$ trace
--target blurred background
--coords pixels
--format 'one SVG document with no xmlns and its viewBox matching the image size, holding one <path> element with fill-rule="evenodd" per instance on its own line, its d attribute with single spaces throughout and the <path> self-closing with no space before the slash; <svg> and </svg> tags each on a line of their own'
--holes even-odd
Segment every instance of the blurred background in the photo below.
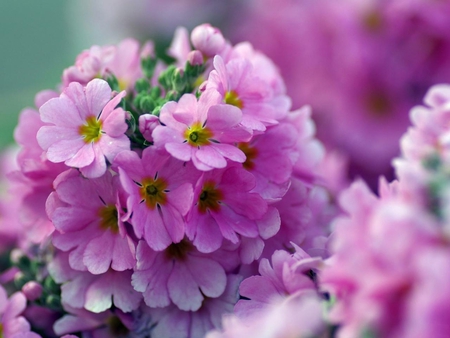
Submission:
<svg viewBox="0 0 450 338">
<path fill-rule="evenodd" d="M 161 49 L 167 47 L 177 26 L 183 25 L 189 29 L 205 21 L 218 27 L 232 43 L 248 40 L 275 61 L 285 79 L 288 94 L 292 97 L 294 110 L 308 103 L 312 106 L 318 136 L 327 146 L 329 157 L 326 163 L 330 170 L 345 170 L 349 178 L 362 177 L 374 188 L 380 174 L 392 178 L 391 160 L 399 153 L 398 141 L 409 125 L 408 111 L 415 105 L 421 103 L 424 95 L 431 85 L 450 81 L 450 0 L 147 0 L 48 0 L 44 2 L 24 0 L 0 2 L 0 79 L 0 148 L 12 142 L 13 131 L 20 109 L 33 105 L 34 95 L 40 90 L 57 88 L 63 69 L 73 64 L 77 54 L 95 44 L 115 44 L 125 37 L 134 37 L 142 41 L 153 39 Z"/>
<path fill-rule="evenodd" d="M 70 38 L 68 21 L 66 17 L 66 5 L 65 1 L 51 0 L 42 1 L 24 0 L 22 1 L 0 1 L 0 112 L 0 147 L 3 148 L 13 142 L 13 130 L 16 124 L 19 112 L 26 106 L 32 106 L 34 101 L 34 95 L 39 91 L 46 88 L 55 88 L 60 79 L 62 69 L 68 66 L 74 60 L 73 49 L 73 43 Z"/>
</svg>

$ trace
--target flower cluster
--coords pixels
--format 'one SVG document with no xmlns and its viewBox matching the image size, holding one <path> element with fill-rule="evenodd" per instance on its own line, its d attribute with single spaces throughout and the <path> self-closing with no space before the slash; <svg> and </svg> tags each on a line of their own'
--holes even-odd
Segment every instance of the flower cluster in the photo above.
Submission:
<svg viewBox="0 0 450 338">
<path fill-rule="evenodd" d="M 341 197 L 341 205 L 348 214 L 335 220 L 335 231 L 331 249 L 333 255 L 322 272 L 321 281 L 337 301 L 330 314 L 330 320 L 340 325 L 337 337 L 360 337 L 365 334 L 377 337 L 421 337 L 425 336 L 442 337 L 449 335 L 450 293 L 447 281 L 450 274 L 450 252 L 448 208 L 449 169 L 448 154 L 448 126 L 450 95 L 450 85 L 436 85 L 430 89 L 425 98 L 426 106 L 417 106 L 411 110 L 411 118 L 414 125 L 403 137 L 401 144 L 403 156 L 395 161 L 398 180 L 388 184 L 381 180 L 379 197 L 375 196 L 363 182 L 355 182 Z"/>
<path fill-rule="evenodd" d="M 270 60 L 247 43 L 231 45 L 217 28 L 205 24 L 195 28 L 190 35 L 183 27 L 178 29 L 164 61 L 155 55 L 152 42 L 141 47 L 137 41 L 128 39 L 116 46 L 94 46 L 78 55 L 74 65 L 64 70 L 59 90 L 41 92 L 36 97 L 36 109 L 24 109 L 14 136 L 20 148 L 16 156 L 18 167 L 7 169 L 12 212 L 4 212 L 0 229 L 14 228 L 4 246 L 16 245 L 21 249 L 14 251 L 15 266 L 2 275 L 5 283 L 13 282 L 31 303 L 25 314 L 33 329 L 46 336 L 70 334 L 118 336 L 203 337 L 207 331 L 220 327 L 223 313 L 231 311 L 241 295 L 252 300 L 239 308 L 243 311 L 259 301 L 253 291 L 271 275 L 280 281 L 273 293 L 293 292 L 299 289 L 315 289 L 314 279 L 307 274 L 319 263 L 308 256 L 326 256 L 325 239 L 330 208 L 317 169 L 323 155 L 323 148 L 315 138 L 309 106 L 290 113 L 291 104 L 278 71 Z M 260 259 L 261 277 L 241 284 L 242 279 L 250 275 Z M 289 261 L 287 274 L 280 275 L 281 263 L 290 254 L 284 249 L 298 252 Z M 298 273 L 305 277 L 297 283 L 290 280 Z M 267 258 L 275 253 L 272 273 Z M 30 331 L 30 325 L 24 324 L 20 332 Z M 8 336 L 6 323 L 3 332 Z"/>
<path fill-rule="evenodd" d="M 411 107 L 420 103 L 428 88 L 437 83 L 448 83 L 450 79 L 450 22 L 445 19 L 450 11 L 450 2 L 443 1 L 414 0 L 360 1 L 348 0 L 328 1 L 248 0 L 240 11 L 239 24 L 232 25 L 230 35 L 238 39 L 250 39 L 256 48 L 260 49 L 276 62 L 286 82 L 294 107 L 307 103 L 313 107 L 319 138 L 331 149 L 337 149 L 349 157 L 352 176 L 362 176 L 375 189 L 379 175 L 389 175 L 389 180 L 394 177 L 390 161 L 399 154 L 398 141 L 408 125 L 408 112 Z"/>
</svg>

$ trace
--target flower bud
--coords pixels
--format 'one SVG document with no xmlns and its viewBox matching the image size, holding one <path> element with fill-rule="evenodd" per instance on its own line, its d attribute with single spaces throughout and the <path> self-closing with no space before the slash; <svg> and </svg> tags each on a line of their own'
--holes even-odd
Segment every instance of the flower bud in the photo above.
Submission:
<svg viewBox="0 0 450 338">
<path fill-rule="evenodd" d="M 155 128 L 159 125 L 160 125 L 158 117 L 154 115 L 148 114 L 144 114 L 139 117 L 139 130 L 142 134 L 145 139 L 150 142 L 153 142 L 152 133 Z"/>
<path fill-rule="evenodd" d="M 191 34 L 191 39 L 193 46 L 204 54 L 205 56 L 210 57 L 220 53 L 224 49 L 226 42 L 224 37 L 219 29 L 214 27 L 209 24 L 203 24 L 194 28 Z"/>
<path fill-rule="evenodd" d="M 43 289 L 41 285 L 35 281 L 29 281 L 22 287 L 22 291 L 28 300 L 33 301 L 39 298 L 42 294 Z"/>
<path fill-rule="evenodd" d="M 188 53 L 187 60 L 191 66 L 198 66 L 203 64 L 203 57 L 202 53 L 198 50 L 194 50 Z"/>
</svg>

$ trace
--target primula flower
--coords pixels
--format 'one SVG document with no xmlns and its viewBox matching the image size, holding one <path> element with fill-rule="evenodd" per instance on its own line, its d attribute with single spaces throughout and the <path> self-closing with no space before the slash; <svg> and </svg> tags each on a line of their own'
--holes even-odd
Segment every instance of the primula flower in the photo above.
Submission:
<svg viewBox="0 0 450 338">
<path fill-rule="evenodd" d="M 222 315 L 227 315 L 232 312 L 233 307 L 239 296 L 237 291 L 239 283 L 243 278 L 238 275 L 228 275 L 226 287 L 221 296 L 216 298 L 205 298 L 202 303 L 201 307 L 196 311 L 183 311 L 172 305 L 162 309 L 152 309 L 151 314 L 155 325 L 151 333 L 157 337 L 205 337 L 208 331 L 215 329 L 219 329 L 221 326 Z"/>
<path fill-rule="evenodd" d="M 392 192 L 379 198 L 372 194 L 366 185 L 360 181 L 355 183 L 341 195 L 340 203 L 348 215 L 337 218 L 334 224 L 336 229 L 331 246 L 332 256 L 324 267 L 320 278 L 323 288 L 330 291 L 336 297 L 337 301 L 330 314 L 330 321 L 341 324 L 337 337 L 358 337 L 364 332 L 371 332 L 382 337 L 417 337 L 407 334 L 415 317 L 411 317 L 416 312 L 425 291 L 428 298 L 426 305 L 427 311 L 434 311 L 435 324 L 447 325 L 448 308 L 442 307 L 442 295 L 434 291 L 440 278 L 432 277 L 438 264 L 444 269 L 440 272 L 448 277 L 448 264 L 441 265 L 440 256 L 443 252 L 449 253 L 448 247 L 442 243 L 441 230 L 436 221 L 425 209 L 409 203 L 400 195 Z M 435 250 L 442 253 L 436 255 L 437 261 L 430 259 L 424 264 L 424 256 Z M 426 280 L 432 278 L 435 287 L 430 287 Z M 427 277 L 429 269 L 434 271 Z"/>
<path fill-rule="evenodd" d="M 212 331 L 206 335 L 206 338 L 229 338 L 262 337 L 329 337 L 321 334 L 325 332 L 326 324 L 323 317 L 323 308 L 322 301 L 316 293 L 306 290 L 297 293 L 273 304 L 272 306 L 261 311 L 259 315 L 245 320 L 233 315 L 227 315 L 223 316 L 223 331 Z"/>
<path fill-rule="evenodd" d="M 225 39 L 219 29 L 211 26 L 210 24 L 202 24 L 193 29 L 191 33 L 191 40 L 194 47 L 196 49 L 203 53 L 205 56 L 210 57 L 221 53 L 221 52 L 225 47 L 226 43 Z"/>
<path fill-rule="evenodd" d="M 68 166 L 79 168 L 82 174 L 90 178 L 99 177 L 105 173 L 107 165 L 107 161 L 112 162 L 114 157 L 121 151 L 129 149 L 129 140 L 125 134 L 128 127 L 125 121 L 126 113 L 122 108 L 115 108 L 125 95 L 124 91 L 120 93 L 111 100 L 111 89 L 105 80 L 93 79 L 85 88 L 77 82 L 71 83 L 58 98 L 51 99 L 40 108 L 40 112 L 42 121 L 51 125 L 41 127 L 37 135 L 38 144 L 44 149 L 49 160 L 56 163 L 63 162 Z"/>
<path fill-rule="evenodd" d="M 277 124 L 279 119 L 283 118 L 287 113 L 290 104 L 283 101 L 279 102 L 269 84 L 261 79 L 253 70 L 252 64 L 246 59 L 242 58 L 231 59 L 226 65 L 220 56 L 214 57 L 214 70 L 211 72 L 206 85 L 206 91 L 211 90 L 216 91 L 220 94 L 223 101 L 227 104 L 237 107 L 242 110 L 242 125 L 252 130 L 260 131 L 264 131 L 267 126 Z"/>
<path fill-rule="evenodd" d="M 226 272 L 220 263 L 214 260 L 214 256 L 209 256 L 198 252 L 190 242 L 185 239 L 180 242 L 172 244 L 165 250 L 160 252 L 154 251 L 143 241 L 139 242 L 137 250 L 137 265 L 132 278 L 132 284 L 136 291 L 142 292 L 146 304 L 151 307 L 164 307 L 173 303 L 180 309 L 186 311 L 197 311 L 201 306 L 205 298 L 217 298 L 224 292 L 226 284 Z"/>
<path fill-rule="evenodd" d="M 190 94 L 183 95 L 178 102 L 169 102 L 161 108 L 160 121 L 165 125 L 156 127 L 153 133 L 154 142 L 156 147 L 165 149 L 173 156 L 182 161 L 192 161 L 196 168 L 203 171 L 207 171 L 216 168 L 223 168 L 227 166 L 227 159 L 241 163 L 245 161 L 245 154 L 235 146 L 234 142 L 247 142 L 251 137 L 251 133 L 240 126 L 242 115 L 240 109 L 230 105 L 221 104 L 219 93 L 203 93 L 198 102 L 194 95 Z"/>
<path fill-rule="evenodd" d="M 104 273 L 99 275 L 94 275 L 88 272 L 73 270 L 68 263 L 68 254 L 63 252 L 58 252 L 49 265 L 49 272 L 52 277 L 57 283 L 62 284 L 61 289 L 62 306 L 66 304 L 71 307 L 80 309 L 83 308 L 95 313 L 100 313 L 108 309 L 113 305 L 124 312 L 130 312 L 138 308 L 142 298 L 141 294 L 135 291 L 131 284 L 131 280 L 132 270 L 127 270 L 119 272 L 111 269 Z"/>
<path fill-rule="evenodd" d="M 11 338 L 39 338 L 39 335 L 30 331 L 30 325 L 26 319 L 21 314 L 26 308 L 26 297 L 21 292 L 17 292 L 8 299 L 5 289 L 0 285 L 0 337 Z"/>
<path fill-rule="evenodd" d="M 284 195 L 289 187 L 292 173 L 293 161 L 297 154 L 295 147 L 298 138 L 298 134 L 293 126 L 287 123 L 281 123 L 281 124 L 268 128 L 265 133 L 254 136 L 250 142 L 244 143 L 239 143 L 238 147 L 243 151 L 246 156 L 246 160 L 243 164 L 243 168 L 252 173 L 256 179 L 256 186 L 253 191 L 258 193 L 267 200 L 278 200 Z"/>
<path fill-rule="evenodd" d="M 200 252 L 212 252 L 218 249 L 224 238 L 234 243 L 239 243 L 239 236 L 254 238 L 260 234 L 257 221 L 263 218 L 268 209 L 267 203 L 259 194 L 251 192 L 256 183 L 253 175 L 238 167 L 231 167 L 226 169 L 212 171 L 204 173 L 195 188 L 194 206 L 187 217 L 186 234 Z"/>
<path fill-rule="evenodd" d="M 126 232 L 124 225 L 120 220 L 122 212 L 119 196 L 120 192 L 119 177 L 113 177 L 108 171 L 102 177 L 94 179 L 86 179 L 80 176 L 74 169 L 59 176 L 55 183 L 55 192 L 51 194 L 49 198 L 47 211 L 57 231 L 53 236 L 53 244 L 58 248 L 65 251 L 70 251 L 69 260 L 72 268 L 80 270 L 87 270 L 94 274 L 104 273 L 110 268 L 119 271 L 133 268 L 135 263 L 133 242 Z"/>
<path fill-rule="evenodd" d="M 116 46 L 94 46 L 78 55 L 76 59 L 75 65 L 64 70 L 62 78 L 63 86 L 66 87 L 72 82 L 77 82 L 84 86 L 94 78 L 107 76 L 112 74 L 117 78 L 120 90 L 132 90 L 135 82 L 139 78 L 143 76 L 140 64 L 141 57 L 153 54 L 153 46 L 148 42 L 140 51 L 140 45 L 138 41 L 134 39 L 126 39 Z"/>
<path fill-rule="evenodd" d="M 293 255 L 283 250 L 278 250 L 273 253 L 271 260 L 271 265 L 268 259 L 264 258 L 260 261 L 259 268 L 260 276 L 252 276 L 244 280 L 240 285 L 240 295 L 248 299 L 239 300 L 235 307 L 235 313 L 239 316 L 246 318 L 260 314 L 261 310 L 301 290 L 316 290 L 317 287 L 315 278 L 316 270 L 321 262 L 321 258 L 312 258 L 298 246 L 294 245 L 296 251 Z"/>
<path fill-rule="evenodd" d="M 138 238 L 144 238 L 150 247 L 155 250 L 163 250 L 173 243 L 180 242 L 184 236 L 185 230 L 185 222 L 184 217 L 191 208 L 193 197 L 193 189 L 192 184 L 198 176 L 197 172 L 190 166 L 185 166 L 182 162 L 171 157 L 167 154 L 159 154 L 153 147 L 145 149 L 142 154 L 142 160 L 135 152 L 129 151 L 120 153 L 115 160 L 115 166 L 117 166 L 121 182 L 128 195 L 127 204 L 128 213 L 132 215 L 130 221 Z"/>
</svg>

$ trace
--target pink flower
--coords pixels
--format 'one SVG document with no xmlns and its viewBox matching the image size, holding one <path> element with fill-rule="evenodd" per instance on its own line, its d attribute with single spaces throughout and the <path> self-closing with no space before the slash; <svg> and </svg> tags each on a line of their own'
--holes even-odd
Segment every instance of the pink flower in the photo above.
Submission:
<svg viewBox="0 0 450 338">
<path fill-rule="evenodd" d="M 193 208 L 187 217 L 186 234 L 192 241 L 199 251 L 207 253 L 218 250 L 224 238 L 234 243 L 239 243 L 240 236 L 254 238 L 261 234 L 257 223 L 266 213 L 268 209 L 267 203 L 259 194 L 251 192 L 255 185 L 255 179 L 252 174 L 238 167 L 231 167 L 224 170 L 216 170 L 204 173 L 195 188 Z"/>
<path fill-rule="evenodd" d="M 205 337 L 208 331 L 215 329 L 219 329 L 221 326 L 222 315 L 227 315 L 232 312 L 233 306 L 236 302 L 238 298 L 238 285 L 242 278 L 238 275 L 228 275 L 226 288 L 220 297 L 214 298 L 205 298 L 202 303 L 201 307 L 196 311 L 183 311 L 172 305 L 162 309 L 152 309 L 150 313 L 156 325 L 152 331 L 155 337 Z"/>
<path fill-rule="evenodd" d="M 207 338 L 235 338 L 258 337 L 316 337 L 326 336 L 326 324 L 323 315 L 323 305 L 321 300 L 315 292 L 305 291 L 297 293 L 277 302 L 260 312 L 258 316 L 243 320 L 243 319 L 233 315 L 227 315 L 223 316 L 223 331 L 214 330 L 206 335 Z"/>
<path fill-rule="evenodd" d="M 130 312 L 138 308 L 142 299 L 141 294 L 135 291 L 131 284 L 131 280 L 132 270 L 127 270 L 119 272 L 111 269 L 105 273 L 98 275 L 93 275 L 88 272 L 72 270 L 68 262 L 68 257 L 66 253 L 59 252 L 53 259 L 49 265 L 49 271 L 51 276 L 57 283 L 62 284 L 61 291 L 62 304 L 79 309 L 83 308 L 94 313 L 100 313 L 114 306 L 125 312 Z"/>
<path fill-rule="evenodd" d="M 37 135 L 38 144 L 44 149 L 49 160 L 56 163 L 63 162 L 68 166 L 79 168 L 83 175 L 90 178 L 99 177 L 105 173 L 107 166 L 107 161 L 112 162 L 115 155 L 121 151 L 129 149 L 129 140 L 125 134 L 127 127 L 125 120 L 126 114 L 122 108 L 115 108 L 126 93 L 122 92 L 111 99 L 111 89 L 105 81 L 98 79 L 93 79 L 85 88 L 77 82 L 71 83 L 64 91 L 59 98 L 55 98 L 50 100 L 40 108 L 41 120 L 51 125 L 41 127 Z"/>
<path fill-rule="evenodd" d="M 194 47 L 196 49 L 203 53 L 207 57 L 211 57 L 215 55 L 220 53 L 225 47 L 226 43 L 225 39 L 219 29 L 211 26 L 210 24 L 203 24 L 194 28 L 191 33 L 191 40 Z"/>
<path fill-rule="evenodd" d="M 64 71 L 62 78 L 64 87 L 68 87 L 71 82 L 77 82 L 84 86 L 94 79 L 100 77 L 106 77 L 112 73 L 118 80 L 120 90 L 132 91 L 136 80 L 142 76 L 142 71 L 140 65 L 141 56 L 147 56 L 153 53 L 153 46 L 147 43 L 140 51 L 140 44 L 137 40 L 131 39 L 125 39 L 116 46 L 94 46 L 78 55 L 76 59 L 75 65 L 68 68 Z"/>
<path fill-rule="evenodd" d="M 136 291 L 142 292 L 146 304 L 151 307 L 165 307 L 173 303 L 180 309 L 186 311 L 197 311 L 201 306 L 205 298 L 217 298 L 224 292 L 226 284 L 226 273 L 221 264 L 214 259 L 214 255 L 210 256 L 198 252 L 190 242 L 185 239 L 180 242 L 172 244 L 165 250 L 160 252 L 154 251 L 143 241 L 139 241 L 137 252 L 137 265 L 132 278 L 132 284 Z"/>
<path fill-rule="evenodd" d="M 134 253 L 135 249 L 133 241 L 126 232 L 124 225 L 120 220 L 122 212 L 120 201 L 120 185 L 118 176 L 113 178 L 108 171 L 101 178 L 87 179 L 81 177 L 77 171 L 72 170 L 61 175 L 55 183 L 55 191 L 49 198 L 47 211 L 57 231 L 53 236 L 53 244 L 61 250 L 70 251 L 69 261 L 73 269 L 86 270 L 94 274 L 104 273 L 110 268 L 117 271 L 132 269 L 135 263 Z"/>
<path fill-rule="evenodd" d="M 153 138 L 152 135 L 153 131 L 156 127 L 160 125 L 158 117 L 154 115 L 148 114 L 144 114 L 139 117 L 139 130 L 145 139 L 150 142 L 153 142 Z"/>
<path fill-rule="evenodd" d="M 159 154 L 153 146 L 143 150 L 142 159 L 135 152 L 129 151 L 120 153 L 115 160 L 115 164 L 119 173 L 121 182 L 128 195 L 127 204 L 128 213 L 132 215 L 130 221 L 138 238 L 144 238 L 150 247 L 155 250 L 163 250 L 173 243 L 179 242 L 183 239 L 185 231 L 185 222 L 184 217 L 191 208 L 193 196 L 192 181 L 194 183 L 199 174 L 190 166 L 186 166 L 180 161 L 165 154 Z"/>
<path fill-rule="evenodd" d="M 78 82 L 83 85 L 85 85 L 95 78 L 104 74 L 105 70 L 105 66 L 113 57 L 115 50 L 114 46 L 107 46 L 103 47 L 97 46 L 93 46 L 88 50 L 84 51 L 76 57 L 75 65 L 64 70 L 62 78 L 63 86 L 66 87 L 72 82 Z"/>
<path fill-rule="evenodd" d="M 251 133 L 244 129 L 240 125 L 242 114 L 239 109 L 230 105 L 220 104 L 220 96 L 215 93 L 203 93 L 198 102 L 194 94 L 184 94 L 178 102 L 169 102 L 163 106 L 160 115 L 160 121 L 165 125 L 156 127 L 153 133 L 154 142 L 156 147 L 165 149 L 173 156 L 182 161 L 192 161 L 198 170 L 206 171 L 215 168 L 223 168 L 227 166 L 227 159 L 241 163 L 245 161 L 245 154 L 235 146 L 234 142 L 244 142 L 250 139 Z"/>
<path fill-rule="evenodd" d="M 289 108 L 289 103 L 278 99 L 270 85 L 258 76 L 249 60 L 242 58 L 231 59 L 226 65 L 220 55 L 214 58 L 214 69 L 210 74 L 206 86 L 206 91 L 210 90 L 218 92 L 225 103 L 237 107 L 242 110 L 242 125 L 252 130 L 264 131 L 267 126 L 277 124 L 279 119 L 283 118 L 286 115 Z"/>
<path fill-rule="evenodd" d="M 246 279 L 240 284 L 240 295 L 249 300 L 239 300 L 235 308 L 235 313 L 240 316 L 246 318 L 259 315 L 262 310 L 274 303 L 279 302 L 283 299 L 301 290 L 316 290 L 316 270 L 321 262 L 320 258 L 312 258 L 299 247 L 294 245 L 296 251 L 293 255 L 283 250 L 278 250 L 273 253 L 270 264 L 268 259 L 264 258 L 260 261 L 259 268 L 260 276 L 253 276 Z"/>
<path fill-rule="evenodd" d="M 362 182 L 357 182 L 341 195 L 340 204 L 349 215 L 337 218 L 334 223 L 336 230 L 332 238 L 331 249 L 334 254 L 325 266 L 320 277 L 323 287 L 334 295 L 337 301 L 330 314 L 330 321 L 340 324 L 338 337 L 359 337 L 365 330 L 384 337 L 409 337 L 410 327 L 416 315 L 423 297 L 427 298 L 427 311 L 435 311 L 436 323 L 444 323 L 447 309 L 441 306 L 441 293 L 436 294 L 425 280 L 432 280 L 432 284 L 438 283 L 439 279 L 434 273 L 437 265 L 442 267 L 441 273 L 448 277 L 448 264 L 441 265 L 440 255 L 444 252 L 449 253 L 448 247 L 442 245 L 441 230 L 435 218 L 424 208 L 407 202 L 402 196 L 383 187 L 383 196 L 376 198 Z M 430 252 L 436 251 L 436 261 L 430 258 Z M 433 276 L 428 276 L 428 268 L 433 270 Z M 425 256 L 429 258 L 425 264 L 423 260 Z M 424 325 L 423 321 L 417 327 Z"/>
<path fill-rule="evenodd" d="M 0 285 L 0 336 L 7 338 L 18 338 L 22 337 L 27 338 L 39 338 L 40 336 L 30 331 L 30 325 L 26 319 L 20 314 L 25 310 L 27 301 L 25 296 L 20 292 L 16 292 L 8 299 L 5 289 Z"/>
<path fill-rule="evenodd" d="M 256 135 L 248 143 L 239 143 L 238 146 L 244 153 L 247 157 L 242 167 L 254 175 L 256 179 L 256 187 L 252 190 L 258 193 L 267 200 L 271 200 L 276 201 L 283 197 L 289 187 L 293 168 L 293 161 L 298 155 L 295 148 L 298 138 L 298 134 L 293 126 L 287 123 L 283 123 L 269 128 L 264 133 Z"/>
</svg>

